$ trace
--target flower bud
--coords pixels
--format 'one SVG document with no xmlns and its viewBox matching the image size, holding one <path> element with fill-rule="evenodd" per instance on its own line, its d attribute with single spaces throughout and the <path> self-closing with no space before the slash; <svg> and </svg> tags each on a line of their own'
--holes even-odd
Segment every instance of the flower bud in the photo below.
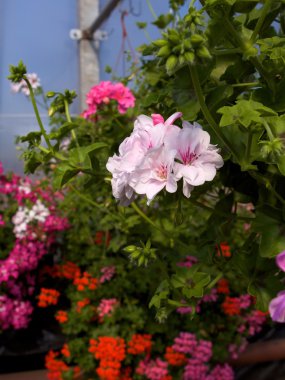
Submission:
<svg viewBox="0 0 285 380">
<path fill-rule="evenodd" d="M 169 56 L 166 62 L 166 69 L 168 73 L 171 73 L 175 68 L 178 63 L 178 57 L 174 55 L 170 55 L 172 56 Z"/>
<path fill-rule="evenodd" d="M 196 46 L 202 44 L 205 40 L 203 36 L 198 34 L 193 34 L 190 38 L 191 43 Z"/>
<path fill-rule="evenodd" d="M 168 42 L 164 39 L 160 39 L 153 41 L 153 44 L 158 47 L 162 47 L 168 44 Z"/>
<path fill-rule="evenodd" d="M 201 46 L 197 49 L 197 53 L 198 57 L 207 59 L 211 58 L 211 55 L 209 51 L 206 46 Z"/>
<path fill-rule="evenodd" d="M 46 93 L 46 97 L 49 98 L 51 98 L 55 96 L 55 92 L 51 91 L 50 91 Z"/>
<path fill-rule="evenodd" d="M 186 52 L 185 51 L 184 56 L 187 62 L 192 64 L 194 62 L 195 58 L 195 54 L 192 52 Z"/>
<path fill-rule="evenodd" d="M 161 47 L 157 53 L 157 56 L 160 57 L 166 57 L 170 55 L 171 53 L 169 46 L 170 45 L 166 45 L 162 47 Z"/>
</svg>

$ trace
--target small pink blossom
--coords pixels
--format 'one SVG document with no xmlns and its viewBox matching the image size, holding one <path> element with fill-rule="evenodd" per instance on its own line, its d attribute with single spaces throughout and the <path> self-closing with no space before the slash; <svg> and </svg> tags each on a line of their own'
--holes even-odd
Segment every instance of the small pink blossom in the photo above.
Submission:
<svg viewBox="0 0 285 380">
<path fill-rule="evenodd" d="M 133 108 L 135 104 L 135 98 L 131 91 L 125 86 L 121 83 L 113 83 L 109 81 L 102 81 L 97 85 L 93 86 L 88 93 L 86 97 L 86 101 L 89 108 L 83 112 L 83 117 L 87 119 L 92 117 L 97 111 L 98 107 L 102 104 L 109 104 L 111 99 L 117 101 L 118 105 L 118 109 L 119 113 L 123 114 L 127 112 L 128 108 Z"/>
<path fill-rule="evenodd" d="M 22 79 L 19 83 L 13 83 L 11 84 L 11 88 L 12 92 L 17 93 L 21 92 L 25 95 L 28 96 L 30 95 L 30 91 L 25 80 Z M 33 89 L 36 90 L 41 87 L 40 80 L 36 73 L 27 73 L 26 76 L 28 79 Z"/>
</svg>

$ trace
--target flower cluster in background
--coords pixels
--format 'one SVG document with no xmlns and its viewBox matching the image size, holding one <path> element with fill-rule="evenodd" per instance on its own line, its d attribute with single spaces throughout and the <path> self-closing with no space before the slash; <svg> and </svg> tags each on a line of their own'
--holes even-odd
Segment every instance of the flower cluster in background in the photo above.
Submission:
<svg viewBox="0 0 285 380">
<path fill-rule="evenodd" d="M 191 192 L 195 186 L 201 185 L 208 181 L 212 181 L 216 174 L 216 170 L 223 166 L 223 160 L 215 146 L 210 143 L 210 136 L 198 123 L 190 124 L 184 120 L 182 129 L 174 124 L 175 120 L 181 117 L 183 113 L 177 112 L 166 120 L 160 115 L 156 114 L 151 117 L 140 115 L 135 122 L 132 134 L 122 142 L 119 148 L 119 154 L 109 158 L 107 168 L 112 174 L 112 188 L 114 197 L 119 200 L 121 205 L 129 205 L 137 194 L 145 194 L 149 203 L 164 187 L 168 193 L 173 193 L 177 191 L 177 182 L 183 178 L 183 193 L 186 197 L 190 197 Z"/>
<path fill-rule="evenodd" d="M 33 310 L 32 300 L 35 292 L 36 271 L 42 258 L 49 253 L 57 238 L 57 234 L 69 227 L 67 219 L 59 214 L 56 206 L 58 201 L 62 199 L 62 194 L 53 194 L 51 189 L 44 181 L 33 183 L 29 180 L 16 175 L 5 175 L 1 164 L 0 177 L 1 224 L 0 231 L 2 246 L 0 261 L 0 295 L 1 299 L 0 316 L 0 329 L 7 329 L 11 327 L 17 329 L 27 327 Z"/>
<path fill-rule="evenodd" d="M 196 317 L 190 321 L 188 314 L 192 312 L 192 308 L 188 306 L 177 308 L 177 312 L 171 319 L 179 324 L 171 329 L 172 337 L 168 337 L 168 330 L 150 332 L 147 323 L 143 329 L 135 330 L 133 326 L 138 322 L 138 314 L 126 310 L 126 300 L 136 302 L 132 295 L 138 291 L 129 287 L 126 294 L 118 290 L 124 282 L 125 274 L 113 264 L 96 268 L 97 275 L 92 275 L 70 261 L 51 268 L 46 272 L 55 279 L 69 281 L 70 285 L 68 292 L 70 307 L 58 310 L 55 315 L 56 320 L 60 323 L 64 332 L 70 337 L 60 353 L 49 352 L 46 359 L 49 380 L 62 380 L 67 372 L 74 376 L 73 367 L 79 372 L 86 371 L 83 363 L 89 363 L 86 375 L 91 378 L 95 375 L 102 380 L 131 380 L 138 377 L 150 380 L 207 380 L 234 379 L 234 372 L 231 366 L 225 363 L 229 358 L 236 359 L 247 347 L 247 337 L 252 336 L 259 332 L 268 320 L 267 315 L 255 309 L 255 299 L 248 295 L 240 295 L 234 292 L 228 279 L 223 278 L 217 282 L 216 286 L 201 298 L 196 307 Z M 43 288 L 38 300 L 47 306 L 58 304 L 58 294 L 54 289 Z M 198 265 L 196 257 L 188 255 L 175 265 L 192 271 L 194 265 Z M 127 320 L 127 331 L 123 325 L 123 315 Z M 180 332 L 178 326 L 185 325 L 185 330 Z M 119 322 L 120 328 L 111 333 Z M 213 322 L 213 310 L 216 316 Z M 76 332 L 79 337 L 73 337 Z M 104 281 L 100 280 L 103 274 Z M 86 335 L 82 336 L 82 330 Z"/>
<path fill-rule="evenodd" d="M 102 81 L 97 85 L 93 86 L 88 93 L 86 97 L 86 101 L 89 108 L 83 112 L 83 117 L 87 119 L 95 115 L 97 111 L 100 106 L 105 104 L 109 104 L 111 100 L 115 100 L 118 104 L 118 113 L 122 114 L 126 113 L 128 109 L 134 107 L 135 103 L 135 98 L 131 91 L 125 86 L 121 83 L 113 83 L 109 81 Z"/>
<path fill-rule="evenodd" d="M 16 83 L 11 83 L 11 88 L 12 92 L 16 93 L 20 93 L 21 91 L 24 95 L 28 96 L 30 95 L 30 91 L 25 80 L 21 80 L 20 82 Z M 36 73 L 27 73 L 26 76 L 28 79 L 33 89 L 33 90 L 37 90 L 41 88 L 41 86 L 40 79 Z"/>
</svg>

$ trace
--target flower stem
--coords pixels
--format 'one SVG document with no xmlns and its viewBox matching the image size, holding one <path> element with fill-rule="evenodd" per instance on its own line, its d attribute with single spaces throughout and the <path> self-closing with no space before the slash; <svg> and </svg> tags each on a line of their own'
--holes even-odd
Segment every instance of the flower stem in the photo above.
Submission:
<svg viewBox="0 0 285 380">
<path fill-rule="evenodd" d="M 150 1 L 151 0 L 146 0 L 147 2 L 148 7 L 154 19 L 157 19 L 158 18 Z"/>
<path fill-rule="evenodd" d="M 69 110 L 69 106 L 67 101 L 68 100 L 64 99 L 65 112 L 67 120 L 70 123 L 72 123 L 72 121 Z M 79 148 L 79 145 L 76 134 L 73 128 L 71 131 L 71 133 L 73 138 L 75 142 L 77 147 Z"/>
<path fill-rule="evenodd" d="M 270 180 L 255 172 L 251 171 L 249 171 L 249 174 L 260 183 L 264 185 L 283 205 L 285 205 L 285 201 L 279 193 L 277 193 L 277 192 L 272 185 L 271 186 Z"/>
<path fill-rule="evenodd" d="M 271 0 L 266 0 L 263 9 L 262 7 L 262 11 L 261 16 L 260 16 L 253 32 L 250 40 L 254 43 L 256 40 L 257 35 L 258 35 L 266 17 L 271 7 L 273 1 Z"/>
<path fill-rule="evenodd" d="M 53 148 L 51 144 L 45 129 L 41 119 L 40 116 L 36 102 L 34 94 L 33 89 L 27 77 L 24 76 L 23 78 L 27 84 L 28 88 L 29 88 L 31 100 L 38 123 L 42 134 L 47 145 L 52 153 L 53 153 Z"/>
<path fill-rule="evenodd" d="M 205 102 L 204 97 L 198 76 L 198 74 L 195 66 L 189 65 L 190 72 L 193 85 L 196 95 L 200 104 L 203 115 L 218 138 L 233 155 L 238 161 L 238 157 L 237 154 L 232 146 L 225 136 L 224 136 L 219 127 L 212 116 Z"/>
<path fill-rule="evenodd" d="M 246 160 L 248 164 L 250 160 L 251 147 L 252 143 L 252 137 L 253 137 L 251 132 L 249 132 L 248 135 L 248 137 L 246 149 Z"/>
<path fill-rule="evenodd" d="M 274 140 L 274 136 L 269 125 L 265 119 L 263 119 L 263 123 L 265 128 L 267 132 L 268 138 L 269 136 L 270 141 L 273 141 Z"/>
</svg>

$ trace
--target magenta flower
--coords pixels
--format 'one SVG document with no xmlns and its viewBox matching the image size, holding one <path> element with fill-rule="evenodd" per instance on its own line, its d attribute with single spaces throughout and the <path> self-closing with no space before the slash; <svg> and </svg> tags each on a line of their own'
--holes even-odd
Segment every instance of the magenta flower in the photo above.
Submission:
<svg viewBox="0 0 285 380">
<path fill-rule="evenodd" d="M 276 256 L 276 263 L 279 268 L 284 272 L 285 272 L 285 251 L 282 252 Z"/>
<path fill-rule="evenodd" d="M 273 321 L 282 323 L 285 322 L 285 291 L 282 291 L 278 293 L 277 297 L 273 298 L 270 303 L 269 306 L 269 312 L 271 317 Z"/>
<path fill-rule="evenodd" d="M 130 89 L 125 86 L 121 83 L 113 83 L 109 81 L 103 81 L 98 84 L 92 87 L 86 97 L 86 101 L 89 108 L 83 112 L 83 117 L 87 119 L 93 116 L 97 111 L 99 105 L 105 104 L 109 104 L 111 99 L 117 101 L 118 105 L 118 109 L 119 113 L 123 114 L 127 112 L 128 108 L 133 108 L 135 104 L 135 98 Z"/>
</svg>

